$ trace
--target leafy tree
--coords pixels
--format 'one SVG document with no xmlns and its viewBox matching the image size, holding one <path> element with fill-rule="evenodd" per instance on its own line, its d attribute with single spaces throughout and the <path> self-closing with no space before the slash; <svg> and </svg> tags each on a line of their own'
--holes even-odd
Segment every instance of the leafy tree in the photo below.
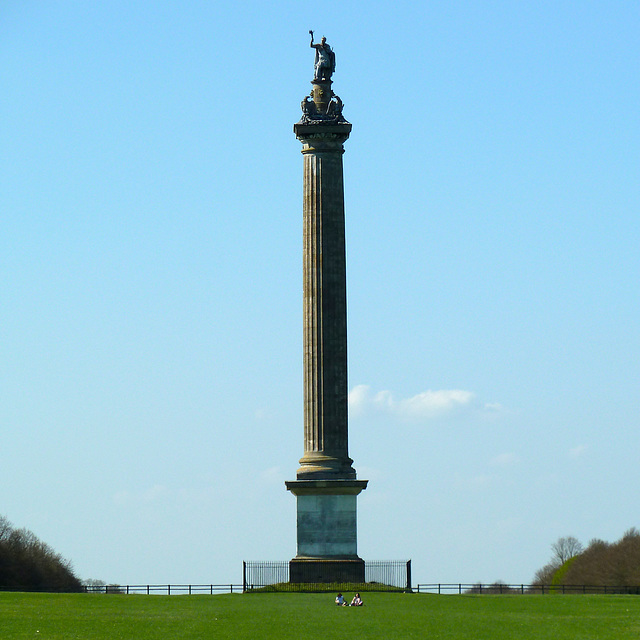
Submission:
<svg viewBox="0 0 640 640">
<path fill-rule="evenodd" d="M 70 563 L 65 560 L 48 545 L 39 540 L 33 533 L 25 529 L 14 529 L 9 521 L 4 517 L 0 515 L 0 588 L 10 590 L 31 590 L 65 592 L 83 591 L 82 584 L 74 574 Z"/>
<path fill-rule="evenodd" d="M 626 531 L 618 542 L 610 543 L 597 539 L 592 539 L 586 549 L 559 564 L 559 557 L 557 552 L 551 563 L 536 573 L 535 584 L 551 584 L 582 588 L 582 585 L 593 586 L 605 586 L 613 590 L 636 593 L 640 592 L 640 531 L 634 527 Z"/>
</svg>

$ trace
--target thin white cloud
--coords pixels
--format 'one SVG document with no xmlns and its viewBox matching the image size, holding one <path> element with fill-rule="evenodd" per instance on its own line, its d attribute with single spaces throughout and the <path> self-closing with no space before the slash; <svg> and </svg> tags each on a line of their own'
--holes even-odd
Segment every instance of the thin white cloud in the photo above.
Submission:
<svg viewBox="0 0 640 640">
<path fill-rule="evenodd" d="M 427 390 L 408 398 L 397 399 L 391 391 L 385 390 L 373 393 L 368 385 L 356 385 L 349 394 L 349 410 L 354 417 L 369 411 L 390 413 L 407 420 L 427 420 L 472 409 L 484 412 L 495 413 L 501 411 L 502 407 L 496 403 L 482 404 L 473 392 L 459 389 L 447 390 Z"/>
<path fill-rule="evenodd" d="M 274 485 L 282 484 L 284 480 L 284 476 L 279 466 L 275 466 L 266 469 L 261 472 L 260 476 L 262 480 L 265 484 Z"/>
<path fill-rule="evenodd" d="M 367 405 L 370 401 L 370 387 L 366 385 L 357 385 L 348 393 L 348 400 L 349 410 L 352 415 L 358 415 L 366 410 Z"/>
<path fill-rule="evenodd" d="M 569 450 L 569 457 L 573 458 L 577 458 L 581 457 L 586 453 L 587 449 L 587 445 L 581 444 Z"/>
<path fill-rule="evenodd" d="M 499 467 L 509 467 L 513 465 L 518 462 L 519 458 L 514 453 L 510 452 L 506 452 L 496 456 L 491 460 L 491 465 Z"/>
<path fill-rule="evenodd" d="M 418 418 L 426 418 L 445 413 L 449 413 L 459 408 L 472 405 L 475 401 L 475 396 L 472 392 L 461 390 L 427 390 L 407 399 L 399 401 L 397 404 L 398 409 L 406 416 Z"/>
</svg>

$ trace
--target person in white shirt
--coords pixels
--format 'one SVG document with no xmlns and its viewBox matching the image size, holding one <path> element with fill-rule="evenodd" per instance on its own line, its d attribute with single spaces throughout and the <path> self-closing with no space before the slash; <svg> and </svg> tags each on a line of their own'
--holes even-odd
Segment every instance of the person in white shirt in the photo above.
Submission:
<svg viewBox="0 0 640 640">
<path fill-rule="evenodd" d="M 350 604 L 350 606 L 363 606 L 363 602 L 359 594 L 360 593 L 356 593 Z"/>
</svg>

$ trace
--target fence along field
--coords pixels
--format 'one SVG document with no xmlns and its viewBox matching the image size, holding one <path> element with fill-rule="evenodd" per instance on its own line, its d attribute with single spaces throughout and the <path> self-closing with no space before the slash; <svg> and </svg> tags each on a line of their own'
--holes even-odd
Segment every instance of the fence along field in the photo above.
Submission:
<svg viewBox="0 0 640 640">
<path fill-rule="evenodd" d="M 269 584 L 255 584 L 218 584 L 198 585 L 162 584 L 150 585 L 87 585 L 84 590 L 88 593 L 107 594 L 181 595 L 250 593 L 264 590 L 288 592 L 304 591 L 309 592 L 318 592 L 339 590 L 346 591 L 357 589 L 370 592 L 401 591 L 421 594 L 450 595 L 551 595 L 557 594 L 568 595 L 640 595 L 640 586 L 580 585 L 507 584 L 501 583 L 484 584 L 480 583 L 419 583 L 410 587 L 371 583 L 367 585 L 306 583 L 302 584 L 271 583 L 278 584 L 277 588 L 269 589 Z"/>
<path fill-rule="evenodd" d="M 497 582 L 489 584 L 477 583 L 418 583 L 412 586 L 411 575 L 411 561 L 368 561 L 365 565 L 365 585 L 342 583 L 329 584 L 308 582 L 289 583 L 289 563 L 285 561 L 266 562 L 262 561 L 243 562 L 243 584 L 224 583 L 218 584 L 136 584 L 130 585 L 108 584 L 84 584 L 84 592 L 97 594 L 190 595 L 210 595 L 227 593 L 231 594 L 256 591 L 299 591 L 316 592 L 340 590 L 347 591 L 355 588 L 367 592 L 401 591 L 426 594 L 449 595 L 473 594 L 478 595 L 542 595 L 553 594 L 612 595 L 617 594 L 640 595 L 640 585 L 622 585 L 618 586 L 585 584 L 566 585 L 524 584 L 508 584 Z M 14 588 L 0 586 L 0 591 L 14 591 Z"/>
<path fill-rule="evenodd" d="M 469 594 L 478 595 L 551 595 L 556 594 L 571 595 L 640 595 L 640 586 L 574 585 L 491 584 L 473 583 L 418 583 L 410 588 L 396 589 L 420 594 L 457 595 Z M 118 585 L 86 586 L 86 593 L 105 594 L 119 594 L 168 595 L 229 594 L 256 591 L 263 588 L 256 585 L 226 584 L 195 585 L 157 584 L 155 585 Z M 304 590 L 292 583 L 291 588 L 281 588 L 280 591 L 322 591 L 349 590 L 354 585 L 344 583 L 327 585 L 316 583 L 304 584 Z M 366 591 L 388 591 L 389 589 L 381 588 L 371 585 Z"/>
</svg>

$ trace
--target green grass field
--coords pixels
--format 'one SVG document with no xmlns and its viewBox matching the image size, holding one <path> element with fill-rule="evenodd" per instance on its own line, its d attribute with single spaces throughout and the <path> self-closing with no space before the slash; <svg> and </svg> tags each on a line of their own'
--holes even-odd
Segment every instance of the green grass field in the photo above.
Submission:
<svg viewBox="0 0 640 640">
<path fill-rule="evenodd" d="M 534 639 L 573 640 L 637 640 L 640 636 L 640 596 L 529 595 L 521 596 L 474 596 L 372 593 L 366 594 L 364 608 L 335 607 L 332 594 L 261 594 L 198 596 L 157 596 L 81 594 L 24 594 L 2 593 L 0 597 L 0 640 L 33 640 L 161 640 L 250 639 L 299 640 L 304 639 L 349 640 L 422 638 L 457 640 L 530 640 Z"/>
</svg>

